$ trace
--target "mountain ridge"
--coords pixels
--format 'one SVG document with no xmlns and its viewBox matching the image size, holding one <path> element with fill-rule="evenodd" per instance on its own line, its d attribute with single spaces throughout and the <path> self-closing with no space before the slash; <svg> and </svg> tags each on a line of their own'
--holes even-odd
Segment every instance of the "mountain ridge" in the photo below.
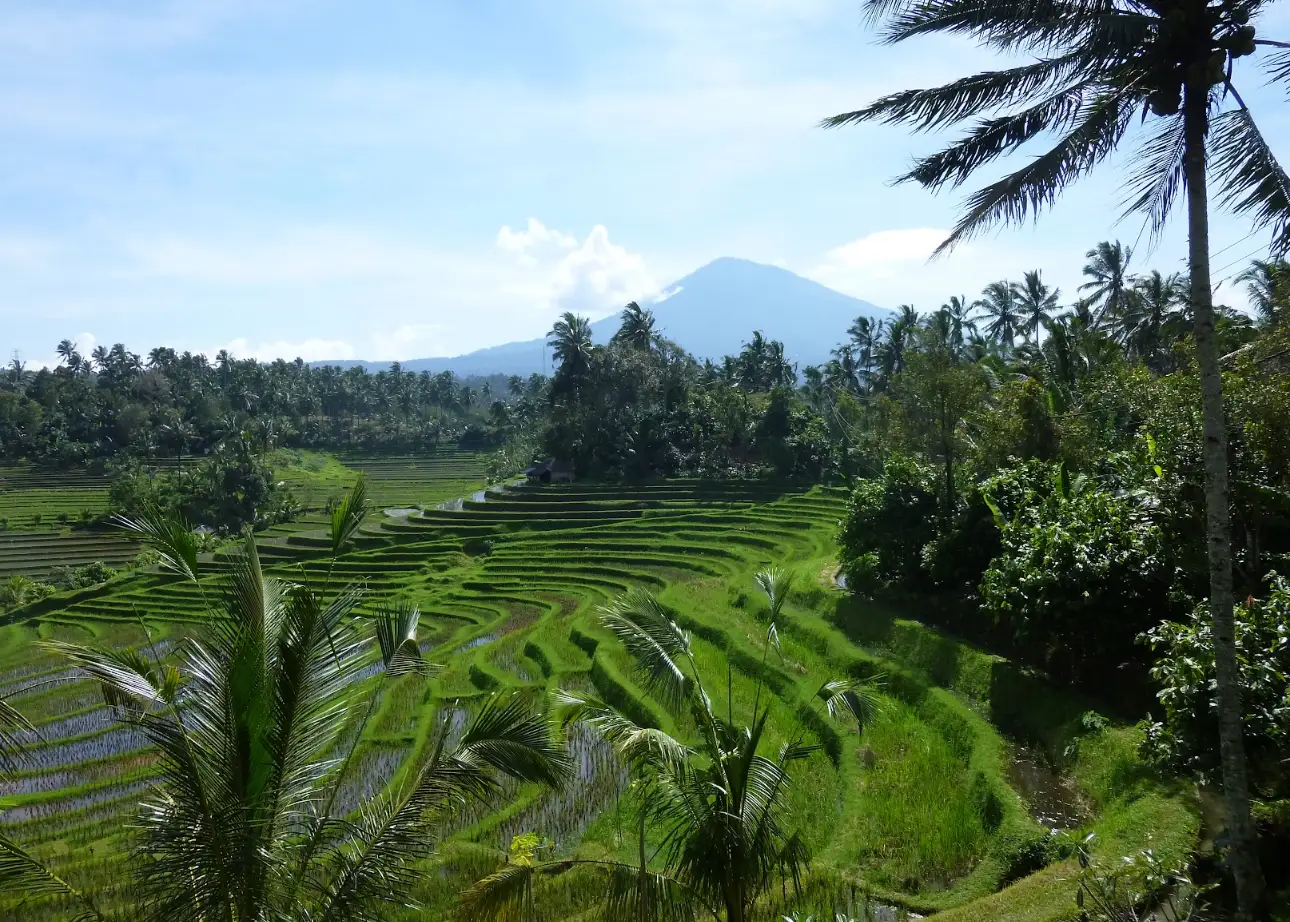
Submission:
<svg viewBox="0 0 1290 922">
<path fill-rule="evenodd" d="M 825 362 L 831 349 L 846 338 L 846 329 L 858 315 L 882 318 L 893 316 L 892 311 L 839 292 L 782 268 L 733 257 L 720 257 L 665 288 L 661 296 L 646 304 L 654 313 L 659 331 L 700 359 L 717 359 L 737 352 L 756 330 L 784 343 L 786 357 L 802 366 Z M 550 359 L 545 337 L 499 344 L 456 356 L 413 359 L 399 363 L 404 371 L 452 372 L 462 377 L 474 375 L 550 373 Z M 592 323 L 593 342 L 606 343 L 620 325 L 617 311 Z M 317 366 L 364 367 L 371 371 L 389 368 L 392 362 L 362 360 L 324 361 L 310 363 Z"/>
</svg>

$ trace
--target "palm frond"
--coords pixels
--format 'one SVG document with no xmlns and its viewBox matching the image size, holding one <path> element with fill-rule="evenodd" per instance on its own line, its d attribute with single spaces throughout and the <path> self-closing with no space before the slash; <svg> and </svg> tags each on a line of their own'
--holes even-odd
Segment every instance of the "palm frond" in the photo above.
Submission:
<svg viewBox="0 0 1290 922">
<path fill-rule="evenodd" d="M 600 733 L 619 753 L 628 764 L 638 768 L 653 766 L 672 774 L 682 767 L 691 753 L 689 748 L 661 729 L 640 726 L 600 701 L 562 691 L 557 692 L 556 705 L 566 726 L 575 722 L 584 723 Z"/>
<path fill-rule="evenodd" d="M 1020 223 L 1050 205 L 1058 194 L 1109 156 L 1125 133 L 1136 111 L 1136 95 L 1111 90 L 1100 94 L 1082 106 L 1077 124 L 1052 149 L 1036 158 L 1028 165 L 989 185 L 968 199 L 966 213 L 956 225 L 950 236 L 935 250 L 935 255 L 943 254 L 959 243 L 999 223 Z"/>
<path fill-rule="evenodd" d="M 1151 136 L 1144 140 L 1133 156 L 1134 168 L 1127 179 L 1124 215 L 1142 214 L 1154 241 L 1163 229 L 1183 183 L 1185 134 L 1183 118 L 1180 114 L 1169 118 L 1161 118 Z"/>
<path fill-rule="evenodd" d="M 393 676 L 400 676 L 412 672 L 428 675 L 431 664 L 424 660 L 416 638 L 420 615 L 419 606 L 407 600 L 399 600 L 393 603 L 385 603 L 377 613 L 376 624 L 376 633 L 386 671 Z"/>
<path fill-rule="evenodd" d="M 32 724 L 6 698 L 0 698 L 0 779 L 17 771 L 26 740 L 36 736 L 37 732 Z"/>
<path fill-rule="evenodd" d="M 1241 108 L 1220 114 L 1212 122 L 1212 173 L 1221 185 L 1221 203 L 1238 214 L 1249 214 L 1256 228 L 1270 228 L 1272 233 L 1272 251 L 1275 256 L 1290 251 L 1290 178 L 1281 166 L 1256 125 L 1248 109 Z"/>
<path fill-rule="evenodd" d="M 772 622 L 778 618 L 791 591 L 796 575 L 795 571 L 775 565 L 771 565 L 760 570 L 755 574 L 754 581 L 760 591 L 766 596 L 769 605 Z"/>
<path fill-rule="evenodd" d="M 604 915 L 605 919 L 626 920 L 633 922 L 690 922 L 696 917 L 698 908 L 691 892 L 677 880 L 667 875 L 624 864 L 618 864 L 610 868 Z"/>
<path fill-rule="evenodd" d="M 548 721 L 536 710 L 523 694 L 512 694 L 508 696 L 490 696 L 478 714 L 467 728 L 455 756 L 465 764 L 485 765 L 522 781 L 558 786 L 568 777 L 571 767 L 562 749 L 553 739 Z"/>
<path fill-rule="evenodd" d="M 329 531 L 329 539 L 332 557 L 338 556 L 352 541 L 368 514 L 368 506 L 366 482 L 364 473 L 360 471 L 351 489 L 332 510 Z"/>
<path fill-rule="evenodd" d="M 631 655 L 647 690 L 658 697 L 665 705 L 674 708 L 679 707 L 692 693 L 693 681 L 681 668 L 678 658 L 690 656 L 690 638 L 672 619 L 664 607 L 650 593 L 634 587 L 618 599 L 599 608 L 601 623 L 615 635 Z"/>
<path fill-rule="evenodd" d="M 11 894 L 19 893 L 31 896 L 54 896 L 66 898 L 76 905 L 77 911 L 76 920 L 104 920 L 104 917 L 91 900 L 52 871 L 7 836 L 0 834 L 0 888 Z"/>
<path fill-rule="evenodd" d="M 194 583 L 198 581 L 198 555 L 200 543 L 191 526 L 180 518 L 167 516 L 155 509 L 149 509 L 134 518 L 118 515 L 112 521 L 121 528 L 136 535 L 150 548 L 158 554 L 160 564 Z"/>
<path fill-rule="evenodd" d="M 822 127 L 829 128 L 870 121 L 892 124 L 909 124 L 917 131 L 948 127 L 966 118 L 1033 99 L 1036 95 L 1053 93 L 1053 87 L 1073 77 L 1080 63 L 1078 55 L 1065 55 L 1009 69 L 975 74 L 935 88 L 905 90 L 880 98 L 863 109 L 837 115 L 822 121 Z"/>
<path fill-rule="evenodd" d="M 173 670 L 160 668 L 140 652 L 129 648 L 122 650 L 98 650 L 87 646 L 59 641 L 46 641 L 43 646 L 74 664 L 98 682 L 107 704 L 138 712 L 145 712 L 156 706 L 173 703 L 178 691 L 179 675 Z"/>
<path fill-rule="evenodd" d="M 1264 58 L 1263 65 L 1272 82 L 1290 83 L 1290 49 L 1279 49 Z"/>
<path fill-rule="evenodd" d="M 532 918 L 532 884 L 536 868 L 531 864 L 518 864 L 508 863 L 495 872 L 483 878 L 461 892 L 456 916 L 464 922 L 525 922 Z"/>
<path fill-rule="evenodd" d="M 881 708 L 877 695 L 878 685 L 876 680 L 864 682 L 848 679 L 826 681 L 816 692 L 816 697 L 824 702 L 827 711 L 831 717 L 839 720 L 847 716 L 854 720 L 861 731 L 873 722 Z"/>
</svg>

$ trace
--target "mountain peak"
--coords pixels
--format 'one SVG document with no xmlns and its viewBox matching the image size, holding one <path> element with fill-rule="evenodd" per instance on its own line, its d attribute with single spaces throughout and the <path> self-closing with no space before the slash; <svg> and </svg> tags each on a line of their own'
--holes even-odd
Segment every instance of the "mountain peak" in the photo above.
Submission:
<svg viewBox="0 0 1290 922">
<path fill-rule="evenodd" d="M 649 304 L 660 332 L 700 359 L 719 360 L 723 355 L 736 354 L 756 329 L 784 344 L 786 357 L 802 366 L 824 362 L 834 347 L 846 338 L 846 331 L 857 316 L 891 317 L 891 311 L 839 292 L 783 268 L 734 257 L 719 257 L 665 288 L 662 296 Z M 402 363 L 406 371 L 453 371 L 459 375 L 551 373 L 551 366 L 544 338 L 492 347 L 453 358 L 419 359 Z M 619 327 L 617 311 L 591 325 L 594 341 L 605 344 Z"/>
</svg>

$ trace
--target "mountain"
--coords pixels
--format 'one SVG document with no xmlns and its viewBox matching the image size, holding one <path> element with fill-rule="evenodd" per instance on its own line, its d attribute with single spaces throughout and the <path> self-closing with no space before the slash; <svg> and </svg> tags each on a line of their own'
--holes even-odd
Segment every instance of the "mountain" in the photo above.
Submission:
<svg viewBox="0 0 1290 922">
<path fill-rule="evenodd" d="M 858 315 L 889 319 L 893 312 L 833 290 L 781 268 L 725 256 L 675 282 L 650 306 L 661 333 L 699 358 L 719 359 L 724 355 L 737 353 L 755 330 L 761 330 L 767 338 L 783 341 L 787 357 L 802 366 L 824 362 L 832 349 L 846 338 L 846 330 Z M 490 347 L 456 357 L 417 359 L 401 363 L 405 371 L 452 371 L 459 376 L 551 372 L 549 351 L 543 338 Z M 619 325 L 617 313 L 591 324 L 594 341 L 606 344 Z M 389 365 L 384 362 L 351 361 L 314 363 L 347 366 L 363 364 L 372 371 Z"/>
</svg>

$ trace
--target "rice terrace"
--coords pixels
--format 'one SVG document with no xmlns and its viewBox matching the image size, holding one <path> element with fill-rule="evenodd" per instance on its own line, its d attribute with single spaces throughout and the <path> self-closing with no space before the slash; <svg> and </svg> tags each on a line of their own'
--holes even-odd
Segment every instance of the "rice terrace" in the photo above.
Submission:
<svg viewBox="0 0 1290 922">
<path fill-rule="evenodd" d="M 846 495 L 836 487 L 739 481 L 672 480 L 656 484 L 483 487 L 482 467 L 463 455 L 365 466 L 383 503 L 428 503 L 468 488 L 465 501 L 394 516 L 371 513 L 348 552 L 330 560 L 321 523 L 299 523 L 257 541 L 266 572 L 315 587 L 359 581 L 368 593 L 359 611 L 370 615 L 380 599 L 406 599 L 422 611 L 416 642 L 442 670 L 388 679 L 374 660 L 353 688 L 354 712 L 368 693 L 377 701 L 343 783 L 340 810 L 354 811 L 388 785 L 398 785 L 442 728 L 458 725 L 484 696 L 505 690 L 592 692 L 641 723 L 684 735 L 695 729 L 639 685 L 629 659 L 596 619 L 597 608 L 636 586 L 654 592 L 693 636 L 695 662 L 710 677 L 714 712 L 749 710 L 760 678 L 773 698 L 769 738 L 783 741 L 806 714 L 819 746 L 788 793 L 788 812 L 815 857 L 799 888 L 790 882 L 758 911 L 767 919 L 796 910 L 874 919 L 938 911 L 946 918 L 978 918 L 984 904 L 1002 907 L 994 918 L 1057 918 L 1071 906 L 1073 846 L 1055 848 L 1042 806 L 1052 790 L 1015 783 L 1018 746 L 1058 756 L 1065 774 L 1045 781 L 1066 788 L 1079 809 L 1066 833 L 1098 832 L 1098 848 L 1128 854 L 1149 844 L 1168 857 L 1190 852 L 1200 834 L 1195 804 L 1185 792 L 1139 779 L 1129 729 L 1091 724 L 1080 703 L 994 657 L 846 596 L 834 585 L 835 533 Z M 156 759 L 138 732 L 115 725 L 93 683 L 54 656 L 34 653 L 37 638 L 136 648 L 165 659 L 207 619 L 202 590 L 162 571 L 114 581 L 4 627 L 1 693 L 36 725 L 33 742 L 19 772 L 3 784 L 5 829 L 81 887 L 119 878 L 110 866 L 126 860 L 120 841 Z M 536 832 L 555 857 L 631 856 L 638 805 L 622 758 L 593 731 L 576 727 L 566 741 L 576 771 L 566 791 L 509 787 L 504 802 L 465 815 L 419 880 L 417 896 L 432 914 L 453 912 L 459 890 L 497 867 L 514 836 Z M 823 721 L 808 677 L 823 672 L 880 680 L 879 708 L 862 735 Z M 602 885 L 573 871 L 541 883 L 534 899 L 545 917 L 572 916 L 595 908 Z M 753 575 L 768 564 L 792 568 L 798 577 L 778 621 L 780 648 L 764 657 L 768 608 Z M 59 918 L 58 911 L 10 903 L 15 918 Z M 220 578 L 222 552 L 204 564 L 207 587 Z"/>
<path fill-rule="evenodd" d="M 1283 0 L 382 0 L 376 3 L 150 0 L 5 0 L 0 13 L 0 580 L 0 922 L 1290 922 L 1290 172 L 1290 6 Z"/>
</svg>

